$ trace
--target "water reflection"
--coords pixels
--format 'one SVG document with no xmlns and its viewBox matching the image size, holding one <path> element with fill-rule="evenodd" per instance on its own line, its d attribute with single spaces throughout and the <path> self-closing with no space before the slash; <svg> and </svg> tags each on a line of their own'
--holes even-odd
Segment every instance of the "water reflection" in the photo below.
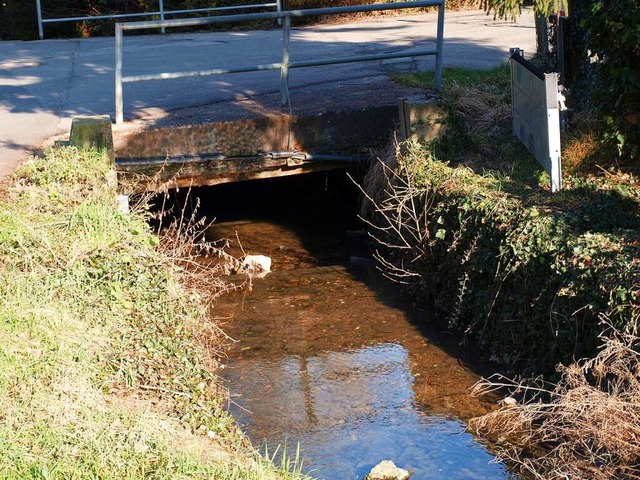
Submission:
<svg viewBox="0 0 640 480">
<path fill-rule="evenodd" d="M 414 479 L 474 479 L 507 478 L 502 466 L 490 463 L 491 455 L 466 432 L 461 421 L 441 415 L 431 415 L 421 410 L 414 400 L 413 383 L 408 351 L 400 344 L 382 344 L 346 352 L 330 352 L 305 359 L 293 355 L 274 361 L 255 358 L 235 361 L 227 374 L 230 384 L 244 393 L 236 401 L 251 412 L 236 407 L 233 413 L 254 439 L 267 439 L 270 444 L 299 442 L 306 465 L 318 479 L 362 479 L 375 464 L 384 459 L 393 459 L 399 465 L 412 470 Z"/>
<path fill-rule="evenodd" d="M 233 413 L 257 446 L 265 440 L 271 448 L 286 442 L 290 450 L 300 444 L 306 470 L 312 470 L 313 476 L 327 480 L 360 479 L 380 460 L 392 459 L 400 466 L 414 471 L 412 479 L 507 479 L 509 475 L 503 465 L 491 463 L 492 457 L 486 448 L 465 431 L 464 420 L 487 412 L 491 405 L 469 395 L 469 390 L 478 378 L 459 359 L 450 355 L 424 335 L 424 312 L 416 311 L 398 299 L 395 290 L 376 283 L 376 277 L 333 264 L 345 246 L 336 240 L 335 232 L 320 229 L 312 235 L 313 255 L 309 251 L 309 231 L 305 243 L 293 230 L 276 223 L 258 221 L 214 225 L 211 236 L 217 238 L 240 239 L 245 253 L 270 255 L 273 259 L 273 273 L 255 283 L 253 292 L 237 292 L 220 299 L 214 311 L 217 318 L 231 318 L 222 329 L 238 342 L 231 350 L 224 374 L 234 398 Z M 326 251 L 326 257 L 318 257 L 317 251 Z"/>
</svg>

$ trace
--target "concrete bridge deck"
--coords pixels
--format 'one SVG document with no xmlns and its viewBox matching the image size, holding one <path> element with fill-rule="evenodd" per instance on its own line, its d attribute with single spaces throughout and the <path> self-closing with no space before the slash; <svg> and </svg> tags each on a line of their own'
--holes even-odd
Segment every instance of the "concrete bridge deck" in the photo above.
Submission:
<svg viewBox="0 0 640 480">
<path fill-rule="evenodd" d="M 67 135 L 73 116 L 114 114 L 114 38 L 94 38 L 24 42 L 0 42 L 0 176 L 13 170 L 17 162 L 57 135 Z M 125 88 L 125 114 L 128 124 L 116 132 L 116 136 L 138 129 L 265 117 L 284 113 L 279 105 L 278 72 L 261 72 L 223 76 L 127 84 Z M 279 60 L 281 31 L 275 30 L 133 36 L 125 40 L 125 73 L 153 73 L 275 61 Z M 394 60 L 295 70 L 291 76 L 291 114 L 305 115 L 394 101 L 413 92 L 389 80 L 390 73 L 433 68 L 433 57 L 416 60 Z M 291 44 L 291 59 L 302 60 L 310 56 L 345 56 L 434 42 L 436 15 L 418 15 L 367 19 L 354 22 L 293 29 Z M 509 47 L 517 46 L 533 53 L 535 46 L 534 21 L 530 11 L 526 11 L 518 23 L 496 21 L 479 10 L 446 13 L 444 65 L 472 68 L 487 68 L 505 62 Z"/>
</svg>

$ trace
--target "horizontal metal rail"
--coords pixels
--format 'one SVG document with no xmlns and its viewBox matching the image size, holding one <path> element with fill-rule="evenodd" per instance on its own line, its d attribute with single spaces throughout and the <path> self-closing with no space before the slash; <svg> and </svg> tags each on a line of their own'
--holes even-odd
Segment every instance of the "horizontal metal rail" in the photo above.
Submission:
<svg viewBox="0 0 640 480">
<path fill-rule="evenodd" d="M 163 165 L 176 164 L 180 165 L 192 163 L 203 163 L 215 161 L 255 159 L 259 158 L 282 159 L 292 159 L 304 162 L 330 162 L 328 161 L 351 163 L 363 163 L 371 161 L 371 156 L 349 155 L 323 154 L 315 154 L 306 152 L 294 151 L 279 151 L 275 152 L 267 152 L 257 153 L 253 155 L 225 155 L 221 153 L 174 157 L 158 157 L 120 158 L 116 159 L 116 166 L 157 165 Z"/>
<path fill-rule="evenodd" d="M 295 10 L 186 19 L 179 19 L 160 21 L 147 21 L 116 24 L 115 104 L 116 124 L 124 122 L 123 99 L 123 84 L 135 82 L 252 72 L 281 69 L 281 100 L 283 107 L 289 103 L 289 95 L 288 82 L 290 69 L 389 59 L 410 58 L 420 56 L 436 56 L 435 75 L 436 90 L 441 90 L 444 18 L 445 0 L 415 0 L 406 2 Z M 236 67 L 184 72 L 171 72 L 156 74 L 129 76 L 123 76 L 123 52 L 124 46 L 123 31 L 157 28 L 161 26 L 172 28 L 177 27 L 198 26 L 269 19 L 283 19 L 283 39 L 282 62 Z M 291 18 L 377 11 L 421 8 L 438 6 L 437 36 L 435 49 L 424 49 L 336 58 L 291 62 L 289 52 Z"/>
<path fill-rule="evenodd" d="M 121 83 L 130 83 L 146 81 L 174 79 L 227 74 L 275 70 L 282 68 L 283 63 L 272 63 L 252 66 L 223 69 L 217 69 L 186 72 L 180 72 L 156 74 L 131 76 L 123 77 Z M 289 68 L 299 68 L 339 64 L 354 63 L 366 61 L 374 61 L 387 59 L 408 58 L 406 57 L 437 55 L 435 48 L 430 50 L 412 50 L 409 55 L 403 52 L 380 54 L 376 54 L 330 59 L 293 62 L 289 62 Z"/>
<path fill-rule="evenodd" d="M 152 12 L 131 13 L 107 15 L 81 16 L 75 17 L 48 18 L 44 18 L 42 13 L 41 0 L 36 0 L 36 9 L 38 22 L 39 38 L 44 40 L 44 24 L 101 20 L 106 19 L 120 19 L 159 16 L 163 22 L 166 16 L 171 15 L 180 15 L 194 13 L 204 13 L 208 12 L 270 8 L 275 7 L 277 12 L 282 10 L 282 0 L 277 0 L 271 3 L 254 4 L 246 5 L 238 5 L 222 7 L 213 7 L 192 9 L 172 10 L 165 10 L 163 0 L 159 0 L 159 10 Z M 160 26 L 162 33 L 165 33 L 165 26 Z"/>
<path fill-rule="evenodd" d="M 133 22 L 121 25 L 124 30 L 136 30 L 157 28 L 163 24 L 168 27 L 202 26 L 223 23 L 234 23 L 270 19 L 317 16 L 392 10 L 434 7 L 444 7 L 444 0 L 414 0 L 402 2 L 361 5 L 295 10 L 233 15 L 218 17 L 207 17 L 158 21 Z"/>
</svg>

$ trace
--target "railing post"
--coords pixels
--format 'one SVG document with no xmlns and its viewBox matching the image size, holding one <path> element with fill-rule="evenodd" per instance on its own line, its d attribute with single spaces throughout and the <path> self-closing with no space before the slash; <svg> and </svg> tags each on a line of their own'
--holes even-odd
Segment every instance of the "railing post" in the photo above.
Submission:
<svg viewBox="0 0 640 480">
<path fill-rule="evenodd" d="M 38 26 L 39 36 L 40 40 L 44 39 L 43 24 L 42 19 L 41 0 L 36 0 L 36 4 L 37 16 Z"/>
<path fill-rule="evenodd" d="M 283 6 L 284 0 L 276 0 L 276 9 L 278 13 L 282 12 L 284 8 Z M 282 18 L 278 18 L 277 22 L 278 26 L 281 26 L 282 24 Z"/>
<path fill-rule="evenodd" d="M 122 124 L 124 120 L 123 109 L 123 87 L 122 78 L 123 56 L 123 31 L 121 23 L 117 23 L 115 27 L 115 107 L 116 124 Z"/>
<path fill-rule="evenodd" d="M 284 17 L 283 40 L 283 46 L 281 70 L 281 104 L 283 107 L 289 105 L 289 53 L 290 33 L 291 17 L 289 16 Z"/>
<path fill-rule="evenodd" d="M 438 9 L 437 34 L 436 50 L 437 52 L 436 56 L 435 77 L 435 85 L 436 91 L 440 92 L 442 87 L 442 75 L 443 53 L 443 42 L 444 28 L 445 0 L 442 0 Z"/>
<path fill-rule="evenodd" d="M 165 18 L 164 4 L 163 0 L 159 0 L 160 16 L 161 21 L 164 22 Z M 161 26 L 161 33 L 164 34 L 166 30 L 164 26 L 165 25 Z"/>
</svg>

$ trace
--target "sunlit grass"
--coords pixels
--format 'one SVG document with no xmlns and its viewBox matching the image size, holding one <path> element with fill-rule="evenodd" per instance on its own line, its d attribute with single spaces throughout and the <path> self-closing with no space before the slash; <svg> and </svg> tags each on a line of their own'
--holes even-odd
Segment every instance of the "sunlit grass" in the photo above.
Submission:
<svg viewBox="0 0 640 480">
<path fill-rule="evenodd" d="M 147 225 L 144 208 L 131 214 L 118 212 L 113 174 L 100 154 L 69 149 L 54 149 L 43 159 L 34 159 L 19 172 L 0 202 L 0 447 L 0 478 L 74 479 L 195 478 L 236 479 L 303 478 L 294 462 L 277 467 L 257 454 L 225 411 L 225 392 L 218 387 L 215 372 L 217 359 L 196 340 L 196 332 L 208 326 L 206 298 L 185 288 L 173 272 L 173 260 Z"/>
<path fill-rule="evenodd" d="M 510 77 L 508 64 L 504 64 L 491 69 L 479 70 L 456 67 L 448 67 L 443 69 L 442 78 L 443 89 L 445 90 L 456 87 L 463 87 L 467 88 L 476 86 L 480 84 L 491 84 L 498 88 L 503 88 L 509 85 Z M 395 75 L 395 79 L 408 86 L 435 89 L 435 72 L 431 70 L 406 74 Z"/>
</svg>

